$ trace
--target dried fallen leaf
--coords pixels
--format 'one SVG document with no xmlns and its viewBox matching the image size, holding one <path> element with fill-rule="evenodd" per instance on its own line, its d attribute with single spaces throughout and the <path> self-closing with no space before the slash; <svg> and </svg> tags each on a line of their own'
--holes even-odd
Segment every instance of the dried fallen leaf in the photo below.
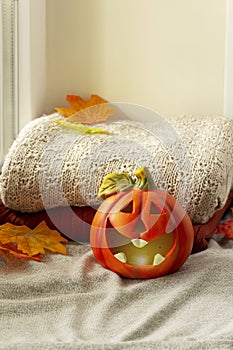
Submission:
<svg viewBox="0 0 233 350">
<path fill-rule="evenodd" d="M 55 108 L 57 112 L 61 115 L 65 117 L 68 117 L 74 115 L 76 112 L 77 114 L 77 111 L 70 108 Z"/>
<path fill-rule="evenodd" d="M 233 239 L 233 219 L 231 220 L 230 220 L 219 225 L 218 225 L 216 234 L 224 234 L 226 238 L 231 239 Z"/>
<path fill-rule="evenodd" d="M 105 105 L 97 105 L 82 110 L 68 117 L 67 119 L 71 122 L 81 124 L 79 123 L 86 124 L 91 124 L 103 122 L 105 121 L 111 116 L 115 113 L 115 110 Z"/>
<path fill-rule="evenodd" d="M 233 219 L 231 219 L 227 221 L 222 223 L 217 226 L 217 230 L 216 233 L 219 234 L 224 234 L 226 238 L 231 239 L 233 239 Z M 233 211 L 232 208 L 231 210 Z"/>
<path fill-rule="evenodd" d="M 77 112 L 81 110 L 95 105 L 106 104 L 107 102 L 107 100 L 106 100 L 101 97 L 97 95 L 93 94 L 93 96 L 92 94 L 88 100 L 85 100 L 80 97 L 81 96 L 71 95 L 67 95 L 66 98 L 67 102 L 70 104 L 71 108 L 75 110 Z"/>
<path fill-rule="evenodd" d="M 39 254 L 32 256 L 30 256 L 17 249 L 17 248 L 14 244 L 10 243 L 6 244 L 2 244 L 0 241 L 0 250 L 6 251 L 11 254 L 18 258 L 28 259 L 38 261 L 39 261 L 40 263 L 41 259 Z"/>
<path fill-rule="evenodd" d="M 115 113 L 115 109 L 108 106 L 106 100 L 97 95 L 93 95 L 87 100 L 82 99 L 80 96 L 72 95 L 67 95 L 66 99 L 69 104 L 72 108 L 55 108 L 57 111 L 59 113 L 65 117 L 67 117 L 69 121 L 74 123 L 91 124 L 105 121 L 106 120 Z"/>
<path fill-rule="evenodd" d="M 17 246 L 17 250 L 19 250 L 30 257 L 32 257 L 38 254 L 45 254 L 45 249 L 55 253 L 58 253 L 66 255 L 66 247 L 59 242 L 67 242 L 67 240 L 60 235 L 58 231 L 49 229 L 45 222 L 41 222 L 38 226 L 33 229 L 31 229 L 26 226 L 16 226 L 12 224 L 8 223 L 0 226 L 0 242 L 4 245 L 11 243 L 15 243 Z"/>
</svg>

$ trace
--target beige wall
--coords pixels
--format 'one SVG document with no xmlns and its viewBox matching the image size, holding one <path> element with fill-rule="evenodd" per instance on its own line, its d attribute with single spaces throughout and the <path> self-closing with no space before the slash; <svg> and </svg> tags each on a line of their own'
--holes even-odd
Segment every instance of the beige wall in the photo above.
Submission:
<svg viewBox="0 0 233 350">
<path fill-rule="evenodd" d="M 226 1 L 222 0 L 47 0 L 47 114 L 55 106 L 65 105 L 65 95 L 69 93 L 80 94 L 87 98 L 92 93 L 96 93 L 111 101 L 125 101 L 144 105 L 153 108 L 163 115 L 192 114 L 223 114 L 225 29 Z"/>
</svg>

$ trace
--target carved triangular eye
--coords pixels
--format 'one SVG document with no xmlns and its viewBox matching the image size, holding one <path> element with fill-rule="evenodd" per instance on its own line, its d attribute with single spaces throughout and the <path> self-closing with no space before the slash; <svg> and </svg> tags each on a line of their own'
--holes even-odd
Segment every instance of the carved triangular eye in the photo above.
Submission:
<svg viewBox="0 0 233 350">
<path fill-rule="evenodd" d="M 131 202 L 126 205 L 126 206 L 121 209 L 121 212 L 126 213 L 133 213 L 133 201 L 131 201 Z"/>
<path fill-rule="evenodd" d="M 161 210 L 152 202 L 151 203 L 150 210 L 150 214 L 161 214 Z"/>
</svg>

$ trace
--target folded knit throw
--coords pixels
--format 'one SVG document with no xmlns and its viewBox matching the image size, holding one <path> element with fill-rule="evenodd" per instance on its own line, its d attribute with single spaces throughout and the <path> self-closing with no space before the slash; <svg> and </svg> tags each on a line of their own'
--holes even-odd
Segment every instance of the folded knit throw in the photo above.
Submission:
<svg viewBox="0 0 233 350">
<path fill-rule="evenodd" d="M 20 133 L 12 145 L 4 163 L 0 180 L 1 199 L 6 207 L 23 212 L 37 212 L 46 208 L 51 208 L 59 206 L 95 206 L 101 204 L 96 194 L 104 176 L 112 172 L 127 172 L 132 175 L 139 166 L 147 166 L 157 187 L 164 189 L 176 197 L 188 212 L 193 223 L 206 223 L 216 211 L 224 206 L 233 183 L 233 120 L 222 117 L 197 117 L 183 116 L 165 121 L 159 120 L 149 123 L 138 122 L 130 120 L 120 120 L 96 125 L 110 132 L 107 134 L 101 134 L 91 135 L 78 132 L 53 123 L 52 119 L 63 119 L 57 113 L 49 116 L 44 116 L 29 123 Z"/>
</svg>

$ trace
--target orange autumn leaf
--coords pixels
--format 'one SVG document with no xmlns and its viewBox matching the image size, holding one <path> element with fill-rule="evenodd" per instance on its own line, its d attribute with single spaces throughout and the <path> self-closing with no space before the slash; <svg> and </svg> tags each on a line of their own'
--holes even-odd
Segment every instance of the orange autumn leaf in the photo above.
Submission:
<svg viewBox="0 0 233 350">
<path fill-rule="evenodd" d="M 0 241 L 0 250 L 2 250 L 12 254 L 13 255 L 17 258 L 30 259 L 30 260 L 41 261 L 40 256 L 39 254 L 35 255 L 30 257 L 30 256 L 17 249 L 17 248 L 14 244 L 10 243 L 6 244 L 2 244 Z"/>
<path fill-rule="evenodd" d="M 17 249 L 21 251 L 30 257 L 32 257 L 38 254 L 45 254 L 45 250 L 66 255 L 66 249 L 64 245 L 59 242 L 67 242 L 67 240 L 60 235 L 58 231 L 49 229 L 45 222 L 41 222 L 38 226 L 33 229 L 31 229 L 26 226 L 16 226 L 12 224 L 8 223 L 0 226 L 0 242 L 3 244 L 15 243 L 17 245 Z"/>
<path fill-rule="evenodd" d="M 217 228 L 217 232 L 215 233 L 220 234 L 224 234 L 226 238 L 231 239 L 233 239 L 233 219 L 230 219 L 230 220 L 218 225 Z"/>
<path fill-rule="evenodd" d="M 77 111 L 70 108 L 55 108 L 57 112 L 61 115 L 65 117 L 68 117 L 75 114 Z"/>
<path fill-rule="evenodd" d="M 80 96 L 72 95 L 68 95 L 65 97 L 71 108 L 56 108 L 57 112 L 66 117 L 67 117 L 70 122 L 81 124 L 91 124 L 105 121 L 109 117 L 115 113 L 115 110 L 107 105 L 107 101 L 101 97 L 97 95 L 93 95 L 87 100 L 82 99 Z"/>
<path fill-rule="evenodd" d="M 68 117 L 67 119 L 71 122 L 79 124 L 91 124 L 98 123 L 106 121 L 108 117 L 109 117 L 115 113 L 115 109 L 106 106 L 106 105 L 97 105 L 82 110 Z"/>
<path fill-rule="evenodd" d="M 102 104 L 106 104 L 107 102 L 108 101 L 99 96 L 94 94 L 87 100 L 85 100 L 80 97 L 81 96 L 71 95 L 67 95 L 66 98 L 67 102 L 70 104 L 71 108 L 75 110 L 77 112 L 83 109 L 96 105 Z"/>
</svg>

